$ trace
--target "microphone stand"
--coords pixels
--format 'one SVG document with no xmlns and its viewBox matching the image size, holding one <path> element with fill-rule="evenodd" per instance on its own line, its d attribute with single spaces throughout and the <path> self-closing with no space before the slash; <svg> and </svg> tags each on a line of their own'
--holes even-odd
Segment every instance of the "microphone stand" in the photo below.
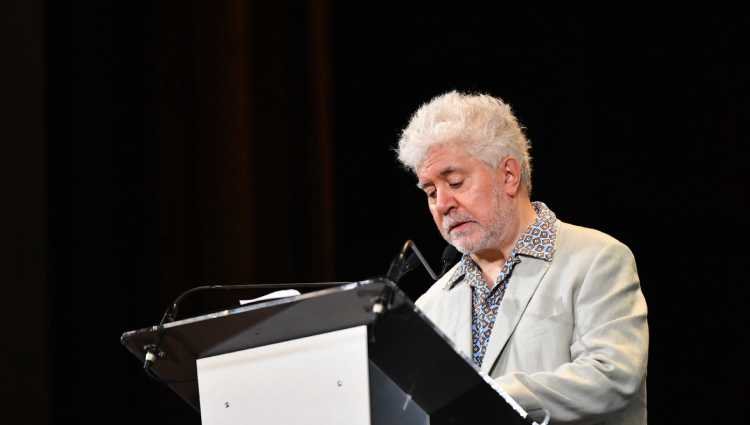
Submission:
<svg viewBox="0 0 750 425">
<path fill-rule="evenodd" d="M 420 264 L 425 267 L 425 268 L 433 280 L 437 280 L 438 277 L 421 252 L 412 240 L 407 240 L 399 253 L 393 261 L 392 261 L 386 276 L 396 284 L 404 275 L 413 270 Z M 412 250 L 412 255 L 407 256 L 407 251 Z"/>
<path fill-rule="evenodd" d="M 224 290 L 269 289 L 288 289 L 311 288 L 326 288 L 338 286 L 350 283 L 351 282 L 326 282 L 324 283 L 289 283 L 267 284 L 245 284 L 223 285 L 204 285 L 191 288 L 178 295 L 165 311 L 156 329 L 159 333 L 156 342 L 145 347 L 146 353 L 144 361 L 143 368 L 147 375 L 158 382 L 163 384 L 170 383 L 179 383 L 178 381 L 170 382 L 163 381 L 154 374 L 151 368 L 156 359 L 164 356 L 163 351 L 159 348 L 165 324 L 176 320 L 178 310 L 180 302 L 193 293 L 204 291 L 219 290 Z"/>
</svg>

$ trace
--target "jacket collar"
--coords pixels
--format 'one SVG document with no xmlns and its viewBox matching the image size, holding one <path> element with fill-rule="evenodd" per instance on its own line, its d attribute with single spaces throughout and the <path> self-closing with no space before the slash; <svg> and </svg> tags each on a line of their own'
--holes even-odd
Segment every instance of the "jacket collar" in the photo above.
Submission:
<svg viewBox="0 0 750 425">
<path fill-rule="evenodd" d="M 511 258 L 521 255 L 541 259 L 550 263 L 554 255 L 557 233 L 557 220 L 555 214 L 542 202 L 532 202 L 534 208 L 537 216 L 534 223 L 531 224 L 517 240 L 511 254 Z M 467 272 L 467 269 L 473 261 L 469 255 L 464 254 L 458 264 L 452 268 L 449 274 L 450 278 L 446 282 L 445 289 L 450 290 L 459 282 L 463 280 Z"/>
</svg>

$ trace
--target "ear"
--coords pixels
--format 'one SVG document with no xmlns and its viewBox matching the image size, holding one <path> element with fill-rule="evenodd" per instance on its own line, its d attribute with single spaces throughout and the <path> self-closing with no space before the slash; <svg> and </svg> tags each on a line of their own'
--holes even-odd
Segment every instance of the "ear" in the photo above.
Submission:
<svg viewBox="0 0 750 425">
<path fill-rule="evenodd" d="M 515 158 L 511 156 L 508 156 L 503 159 L 499 165 L 498 170 L 500 174 L 503 189 L 506 194 L 510 196 L 516 196 L 520 190 L 521 184 L 521 166 L 519 161 Z"/>
</svg>

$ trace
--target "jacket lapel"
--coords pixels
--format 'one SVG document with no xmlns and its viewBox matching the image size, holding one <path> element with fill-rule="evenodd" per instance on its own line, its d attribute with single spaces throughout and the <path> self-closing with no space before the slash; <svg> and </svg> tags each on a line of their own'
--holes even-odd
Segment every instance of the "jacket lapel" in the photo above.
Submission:
<svg viewBox="0 0 750 425">
<path fill-rule="evenodd" d="M 489 373 L 516 327 L 528 304 L 548 269 L 551 262 L 536 258 L 524 256 L 521 261 L 514 269 L 507 288 L 500 305 L 481 368 L 482 372 Z"/>
<path fill-rule="evenodd" d="M 449 311 L 453 311 L 453 315 L 445 315 L 446 320 L 442 323 L 441 329 L 445 330 L 459 351 L 463 352 L 470 359 L 472 355 L 472 301 L 471 288 L 464 279 L 448 290 L 450 293 L 450 300 L 447 305 Z"/>
</svg>

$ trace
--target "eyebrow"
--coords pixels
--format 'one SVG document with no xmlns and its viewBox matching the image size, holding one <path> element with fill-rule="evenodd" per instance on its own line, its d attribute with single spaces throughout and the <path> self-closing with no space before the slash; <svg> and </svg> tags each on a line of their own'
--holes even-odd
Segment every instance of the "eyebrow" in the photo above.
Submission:
<svg viewBox="0 0 750 425">
<path fill-rule="evenodd" d="M 440 176 L 444 177 L 452 173 L 459 171 L 458 169 L 452 166 L 447 166 L 441 173 L 440 171 Z M 428 183 L 424 184 L 420 182 L 418 182 L 416 186 L 421 190 L 424 190 L 425 186 L 432 185 L 432 183 Z"/>
</svg>

